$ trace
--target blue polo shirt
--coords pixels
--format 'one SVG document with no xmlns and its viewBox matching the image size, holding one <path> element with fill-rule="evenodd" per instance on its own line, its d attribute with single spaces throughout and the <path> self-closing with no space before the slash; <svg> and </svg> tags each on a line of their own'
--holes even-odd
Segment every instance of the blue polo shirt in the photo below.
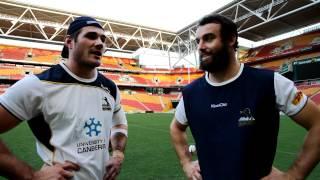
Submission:
<svg viewBox="0 0 320 180">
<path fill-rule="evenodd" d="M 297 91 L 292 82 L 286 79 L 282 76 L 272 71 L 253 68 L 242 65 L 237 75 L 232 79 L 222 83 L 212 83 L 206 75 L 196 80 L 184 88 L 183 93 L 183 98 L 177 107 L 176 118 L 181 124 L 189 125 L 192 134 L 196 143 L 197 151 L 202 177 L 211 180 L 215 179 L 219 180 L 223 179 L 234 180 L 257 180 L 269 174 L 271 170 L 276 150 L 279 125 L 279 110 L 283 111 L 289 115 L 293 115 L 301 110 L 305 105 L 307 100 L 306 96 Z M 297 104 L 297 97 L 300 98 Z"/>
</svg>

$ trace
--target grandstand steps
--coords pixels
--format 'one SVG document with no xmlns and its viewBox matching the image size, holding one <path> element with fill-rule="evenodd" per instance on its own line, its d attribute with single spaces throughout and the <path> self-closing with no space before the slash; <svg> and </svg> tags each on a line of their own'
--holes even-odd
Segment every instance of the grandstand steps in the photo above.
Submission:
<svg viewBox="0 0 320 180">
<path fill-rule="evenodd" d="M 101 66 L 97 68 L 103 75 L 112 80 L 119 86 L 122 86 L 122 89 L 137 89 L 137 87 L 170 88 L 177 88 L 185 85 L 203 75 L 203 72 L 195 68 L 156 69 L 149 69 L 143 68 L 137 65 L 137 60 L 133 59 L 104 56 L 101 60 Z M 4 45 L 0 44 L 0 78 L 2 83 L 13 83 L 29 74 L 38 74 L 47 69 L 65 60 L 61 58 L 59 51 L 37 48 Z M 144 112 L 148 111 L 161 112 L 167 112 L 173 109 L 171 99 L 175 99 L 177 95 L 166 96 L 165 94 L 161 95 L 147 94 L 149 93 L 143 92 L 146 88 L 141 88 L 140 92 L 128 93 L 121 91 L 121 95 L 126 94 L 122 100 L 123 108 L 128 112 Z M 4 88 L 0 87 L 0 93 L 4 93 L 7 87 Z"/>
<path fill-rule="evenodd" d="M 316 94 L 316 93 L 320 91 L 320 85 L 316 84 L 317 85 L 306 85 L 298 86 L 297 88 L 300 90 L 309 97 L 311 97 Z"/>
<path fill-rule="evenodd" d="M 133 110 L 144 111 L 142 112 L 149 110 L 148 108 L 147 110 L 147 107 L 141 103 L 137 101 L 128 99 L 123 99 L 122 98 L 121 103 L 124 107 L 126 111 L 125 105 L 126 106 L 132 107 L 131 108 L 131 110 Z"/>
<path fill-rule="evenodd" d="M 149 112 L 151 110 L 155 112 L 162 112 L 163 110 L 163 106 L 162 108 L 161 104 L 153 103 L 144 102 L 143 104 L 148 108 L 150 109 Z"/>
<path fill-rule="evenodd" d="M 139 96 L 138 98 L 137 95 L 132 96 L 135 98 L 137 102 L 143 106 L 147 111 L 151 111 L 153 109 L 150 109 L 144 102 L 143 104 L 143 99 L 140 100 Z"/>
<path fill-rule="evenodd" d="M 165 106 L 163 101 L 162 96 L 159 96 L 159 99 L 161 107 L 164 108 Z"/>
<path fill-rule="evenodd" d="M 313 100 L 317 106 L 318 105 L 320 108 L 320 89 L 316 94 L 311 97 L 311 100 Z"/>
</svg>

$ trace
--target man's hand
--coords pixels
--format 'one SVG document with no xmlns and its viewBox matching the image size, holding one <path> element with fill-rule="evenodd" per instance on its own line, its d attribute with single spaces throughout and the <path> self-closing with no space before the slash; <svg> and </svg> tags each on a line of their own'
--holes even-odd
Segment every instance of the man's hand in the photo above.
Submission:
<svg viewBox="0 0 320 180">
<path fill-rule="evenodd" d="M 296 180 L 296 178 L 295 178 L 289 174 L 281 171 L 278 169 L 274 167 L 272 167 L 272 170 L 269 175 L 262 178 L 261 180 Z"/>
<path fill-rule="evenodd" d="M 121 168 L 122 163 L 124 160 L 124 155 L 122 151 L 116 150 L 115 152 L 114 150 L 112 157 L 108 160 L 106 168 L 106 174 L 104 176 L 104 180 L 115 180 L 118 175 L 119 175 Z"/>
<path fill-rule="evenodd" d="M 198 161 L 198 160 L 194 161 L 188 162 L 184 164 L 183 165 L 183 169 L 186 175 L 189 180 L 202 180 L 202 177 L 200 173 L 200 167 Z"/>
<path fill-rule="evenodd" d="M 33 178 L 33 180 L 65 180 L 70 179 L 74 176 L 73 171 L 77 171 L 80 169 L 79 165 L 76 164 L 69 161 L 66 161 L 66 162 L 62 164 L 60 163 L 54 163 L 54 165 L 52 166 L 45 166 L 41 169 L 40 170 L 35 172 Z"/>
</svg>

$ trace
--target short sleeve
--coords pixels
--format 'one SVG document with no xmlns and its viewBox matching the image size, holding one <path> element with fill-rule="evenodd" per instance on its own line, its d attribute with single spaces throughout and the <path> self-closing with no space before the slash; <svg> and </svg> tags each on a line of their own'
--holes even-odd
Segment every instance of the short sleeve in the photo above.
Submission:
<svg viewBox="0 0 320 180">
<path fill-rule="evenodd" d="M 296 114 L 302 110 L 305 105 L 307 101 L 307 96 L 297 89 L 292 81 L 286 78 L 278 73 L 275 73 L 274 80 L 275 91 L 276 97 L 276 102 L 279 110 L 280 110 L 289 116 L 292 116 Z"/>
<path fill-rule="evenodd" d="M 183 97 L 182 97 L 179 102 L 176 108 L 175 117 L 178 122 L 184 125 L 188 125 L 188 122 L 186 116 L 184 104 Z"/>
<path fill-rule="evenodd" d="M 121 106 L 120 101 L 121 97 L 120 96 L 120 92 L 118 88 L 117 89 L 117 94 L 115 104 L 115 109 L 113 114 L 112 127 L 116 125 L 121 124 L 127 125 L 127 121 L 123 108 Z"/>
<path fill-rule="evenodd" d="M 41 82 L 35 75 L 30 75 L 25 77 L 7 89 L 5 93 L 0 96 L 0 102 L 3 107 L 9 112 L 13 115 L 20 120 L 29 120 L 38 115 L 41 111 L 42 102 L 43 98 L 43 94 L 41 86 Z"/>
<path fill-rule="evenodd" d="M 116 94 L 115 104 L 114 113 L 115 113 L 121 109 L 120 99 L 121 99 L 120 95 L 120 91 L 117 86 L 116 91 L 117 91 Z"/>
</svg>

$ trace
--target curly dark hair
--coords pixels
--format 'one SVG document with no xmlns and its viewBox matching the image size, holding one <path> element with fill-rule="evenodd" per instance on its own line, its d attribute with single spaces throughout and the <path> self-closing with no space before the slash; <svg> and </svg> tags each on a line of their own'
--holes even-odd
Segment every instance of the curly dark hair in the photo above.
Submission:
<svg viewBox="0 0 320 180">
<path fill-rule="evenodd" d="M 209 14 L 201 19 L 198 24 L 198 26 L 202 26 L 211 23 L 216 23 L 221 25 L 220 33 L 221 35 L 222 40 L 225 42 L 229 40 L 231 39 L 229 38 L 235 37 L 236 39 L 236 40 L 233 46 L 234 50 L 237 50 L 238 46 L 238 38 L 237 25 L 230 19 L 224 16 L 217 14 Z"/>
</svg>

